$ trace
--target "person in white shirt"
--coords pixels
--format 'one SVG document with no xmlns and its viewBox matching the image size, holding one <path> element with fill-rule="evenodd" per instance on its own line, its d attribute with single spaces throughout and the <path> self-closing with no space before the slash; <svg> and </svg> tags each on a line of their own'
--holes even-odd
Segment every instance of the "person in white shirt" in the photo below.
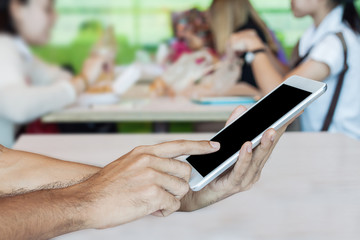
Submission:
<svg viewBox="0 0 360 240">
<path fill-rule="evenodd" d="M 98 56 L 91 56 L 85 63 L 82 72 L 80 76 L 75 77 L 55 66 L 52 66 L 40 60 L 31 53 L 29 46 L 38 46 L 48 43 L 51 30 L 55 20 L 56 16 L 54 9 L 54 1 L 48 0 L 1 0 L 0 5 L 0 144 L 11 148 L 13 143 L 18 124 L 27 123 L 49 112 L 60 109 L 75 102 L 77 96 L 96 80 L 102 69 L 105 59 Z"/>
<path fill-rule="evenodd" d="M 360 19 L 354 4 L 354 0 L 291 0 L 292 11 L 296 17 L 310 16 L 313 20 L 313 24 L 303 35 L 296 50 L 298 57 L 292 58 L 294 65 L 290 68 L 282 67 L 262 50 L 267 48 L 259 39 L 254 31 L 244 31 L 234 35 L 231 40 L 234 46 L 238 45 L 243 47 L 242 51 L 249 52 L 254 52 L 251 64 L 257 82 L 264 94 L 272 90 L 289 76 L 298 75 L 327 83 L 328 91 L 307 109 L 301 118 L 302 131 L 327 131 L 337 133 L 343 133 L 360 140 L 360 24 Z M 340 89 L 338 98 L 334 102 L 336 89 L 344 73 L 343 83 Z M 334 107 L 333 114 L 330 114 L 330 105 Z"/>
</svg>

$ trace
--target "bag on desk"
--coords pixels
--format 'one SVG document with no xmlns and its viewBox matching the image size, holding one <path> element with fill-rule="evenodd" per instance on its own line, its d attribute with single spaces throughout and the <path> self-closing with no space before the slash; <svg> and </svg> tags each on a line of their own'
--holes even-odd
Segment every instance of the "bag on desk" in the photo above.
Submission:
<svg viewBox="0 0 360 240">
<path fill-rule="evenodd" d="M 158 95 L 168 95 L 172 96 L 179 95 L 184 95 L 189 97 L 214 95 L 222 94 L 234 86 L 241 73 L 241 64 L 235 54 L 235 53 L 229 50 L 224 58 L 220 62 L 206 50 L 202 50 L 189 54 L 183 54 L 181 58 L 168 68 L 162 76 L 154 81 L 150 88 Z"/>
<path fill-rule="evenodd" d="M 241 74 L 242 64 L 243 66 L 243 61 L 238 58 L 234 51 L 228 48 L 226 54 L 222 60 L 215 64 L 214 69 L 211 73 L 203 77 L 199 83 L 190 87 L 186 92 L 187 95 L 193 98 L 203 97 L 210 96 L 219 96 L 226 95 L 226 92 L 232 88 L 237 82 Z"/>
</svg>

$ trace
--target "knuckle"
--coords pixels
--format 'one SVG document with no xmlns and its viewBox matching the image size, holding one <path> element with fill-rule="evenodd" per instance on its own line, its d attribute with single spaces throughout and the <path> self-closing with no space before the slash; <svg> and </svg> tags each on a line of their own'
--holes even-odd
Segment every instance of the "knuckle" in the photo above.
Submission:
<svg viewBox="0 0 360 240">
<path fill-rule="evenodd" d="M 189 182 L 191 178 L 191 173 L 187 173 L 184 177 L 186 182 Z"/>
<path fill-rule="evenodd" d="M 134 148 L 131 152 L 131 153 L 136 154 L 140 153 L 142 149 L 142 146 L 138 146 Z"/>
<path fill-rule="evenodd" d="M 180 208 L 180 204 L 175 204 L 177 205 L 171 205 L 166 211 L 162 211 L 163 215 L 163 217 L 167 217 L 174 213 L 175 212 Z"/>
<path fill-rule="evenodd" d="M 174 202 L 174 207 L 175 211 L 179 210 L 181 206 L 181 204 L 180 200 L 179 200 L 175 198 L 173 199 L 175 199 Z"/>
<path fill-rule="evenodd" d="M 140 157 L 141 161 L 146 162 L 150 161 L 151 157 L 150 155 L 146 154 L 141 154 Z"/>
<path fill-rule="evenodd" d="M 179 160 L 179 162 L 183 168 L 185 172 L 191 173 L 192 169 L 192 166 L 191 168 L 190 164 L 184 162 L 180 162 Z"/>
<path fill-rule="evenodd" d="M 147 168 L 145 174 L 146 178 L 150 180 L 154 180 L 157 176 L 157 172 L 154 170 L 150 168 Z"/>
<path fill-rule="evenodd" d="M 205 148 L 211 147 L 210 142 L 211 141 L 198 141 L 200 142 L 196 142 L 202 147 L 206 147 Z"/>
<path fill-rule="evenodd" d="M 183 163 L 184 169 L 184 174 L 187 180 L 190 179 L 192 170 L 192 168 L 189 164 Z"/>
<path fill-rule="evenodd" d="M 138 162 L 144 165 L 148 165 L 149 164 L 151 160 L 151 156 L 147 154 L 143 154 L 143 153 L 139 155 L 137 159 Z"/>
<path fill-rule="evenodd" d="M 147 194 L 149 198 L 153 199 L 154 197 L 156 200 L 161 192 L 161 190 L 157 185 L 153 184 L 149 186 L 148 189 Z"/>
<path fill-rule="evenodd" d="M 189 191 L 190 187 L 186 180 L 181 179 L 177 179 L 176 182 L 177 191 L 180 196 L 183 196 Z"/>
<path fill-rule="evenodd" d="M 172 197 L 170 201 L 170 203 L 168 211 L 166 211 L 165 216 L 168 216 L 173 213 L 180 209 L 181 205 L 181 204 L 180 200 L 179 200 L 174 197 Z"/>
<path fill-rule="evenodd" d="M 181 195 L 184 195 L 189 192 L 190 188 L 189 184 L 185 183 L 183 185 L 182 183 L 182 188 Z"/>
<path fill-rule="evenodd" d="M 142 145 L 136 147 L 131 151 L 135 154 L 140 154 L 144 152 L 145 152 L 145 151 L 147 147 L 148 146 Z"/>
</svg>

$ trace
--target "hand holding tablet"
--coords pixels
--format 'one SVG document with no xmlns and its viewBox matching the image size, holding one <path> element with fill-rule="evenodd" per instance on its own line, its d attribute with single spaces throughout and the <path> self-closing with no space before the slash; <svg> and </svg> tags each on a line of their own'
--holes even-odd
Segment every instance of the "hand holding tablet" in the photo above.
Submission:
<svg viewBox="0 0 360 240">
<path fill-rule="evenodd" d="M 303 110 L 326 91 L 326 84 L 296 76 L 293 76 L 279 86 L 229 125 L 220 131 L 211 141 L 219 142 L 221 146 L 220 150 L 214 153 L 206 155 L 190 156 L 186 160 L 192 167 L 192 176 L 190 182 L 190 186 L 193 191 L 199 191 L 208 184 L 233 165 L 234 165 L 239 155 L 239 150 L 247 141 L 251 141 L 253 149 L 258 145 L 265 131 L 271 128 L 278 130 Z"/>
</svg>

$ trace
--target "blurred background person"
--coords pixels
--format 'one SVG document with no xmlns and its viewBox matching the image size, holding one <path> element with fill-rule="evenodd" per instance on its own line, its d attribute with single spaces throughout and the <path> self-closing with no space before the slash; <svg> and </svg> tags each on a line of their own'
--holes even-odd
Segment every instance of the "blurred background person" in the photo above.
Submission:
<svg viewBox="0 0 360 240">
<path fill-rule="evenodd" d="M 216 51 L 219 56 L 223 56 L 225 54 L 228 43 L 233 33 L 239 32 L 243 30 L 251 30 L 255 31 L 263 43 L 269 47 L 265 49 L 270 57 L 279 59 L 282 64 L 287 64 L 286 56 L 279 42 L 253 7 L 249 0 L 213 0 L 209 10 L 209 20 L 214 41 L 214 46 Z M 258 87 L 256 82 L 250 65 L 246 63 L 242 66 L 242 72 L 239 81 L 243 81 L 257 88 Z"/>
<path fill-rule="evenodd" d="M 207 13 L 194 8 L 184 12 L 176 12 L 172 13 L 172 19 L 174 39 L 172 40 L 170 44 L 172 52 L 169 60 L 174 63 L 182 54 L 200 50 L 203 48 L 207 48 L 214 56 L 216 55 L 211 31 L 207 14 Z"/>
<path fill-rule="evenodd" d="M 290 71 L 282 72 L 274 67 L 274 58 L 260 51 L 267 48 L 257 32 L 246 30 L 236 34 L 231 38 L 235 49 L 238 43 L 244 48 L 240 50 L 247 53 L 255 52 L 251 66 L 257 83 L 264 95 L 269 92 L 290 76 L 297 75 L 325 82 L 328 86 L 328 92 L 306 110 L 301 119 L 301 123 L 303 131 L 320 131 L 341 132 L 360 140 L 360 83 L 359 79 L 360 73 L 360 18 L 355 7 L 354 0 L 291 0 L 293 14 L 297 17 L 311 16 L 313 24 L 302 36 L 294 52 Z M 340 95 L 337 99 L 335 92 Z"/>
<path fill-rule="evenodd" d="M 13 144 L 15 135 L 19 125 L 32 121 L 51 111 L 58 110 L 70 104 L 74 103 L 78 95 L 85 91 L 92 84 L 93 84 L 102 72 L 105 61 L 103 57 L 95 56 L 91 56 L 85 61 L 82 72 L 79 76 L 74 76 L 58 67 L 49 64 L 42 61 L 33 55 L 29 46 L 39 46 L 47 44 L 49 40 L 52 27 L 56 19 L 56 15 L 54 7 L 54 1 L 50 0 L 0 0 L 0 70 L 1 74 L 0 81 L 0 144 L 9 147 Z"/>
<path fill-rule="evenodd" d="M 279 42 L 258 14 L 251 4 L 249 0 L 213 0 L 208 10 L 204 12 L 196 9 L 192 9 L 184 12 L 172 14 L 173 26 L 175 38 L 171 43 L 171 54 L 169 58 L 170 62 L 175 63 L 183 54 L 187 54 L 206 49 L 214 58 L 214 63 L 232 58 L 227 50 L 232 34 L 246 29 L 250 29 L 255 31 L 265 45 L 269 46 L 266 50 L 270 57 L 278 60 L 279 64 L 275 67 L 282 69 L 286 66 L 287 60 L 284 52 Z M 207 91 L 207 83 L 186 90 L 187 93 L 191 92 L 191 95 L 219 95 L 252 95 L 257 94 L 257 84 L 254 78 L 250 64 L 246 61 L 242 64 L 238 64 L 241 69 L 240 74 L 234 78 L 235 82 L 248 83 L 235 86 L 228 90 L 226 81 L 223 83 L 225 91 L 220 89 Z M 215 84 L 221 86 L 218 82 L 226 78 L 233 78 L 234 74 L 229 73 L 223 78 L 216 77 Z M 200 58 L 198 64 L 204 62 Z M 237 64 L 232 63 L 229 68 Z M 177 80 L 181 82 L 181 77 Z"/>
</svg>

